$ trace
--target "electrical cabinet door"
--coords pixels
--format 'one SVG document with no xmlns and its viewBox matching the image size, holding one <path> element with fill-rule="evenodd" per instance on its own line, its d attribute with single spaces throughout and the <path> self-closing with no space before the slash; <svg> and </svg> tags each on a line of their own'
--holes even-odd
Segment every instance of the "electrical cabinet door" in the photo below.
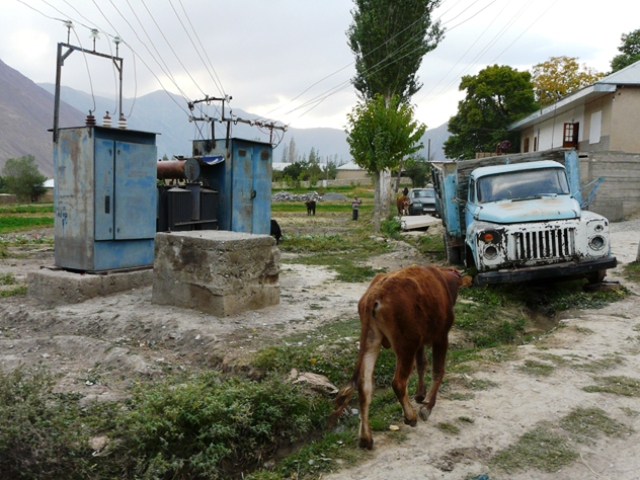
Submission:
<svg viewBox="0 0 640 480">
<path fill-rule="evenodd" d="M 256 194 L 252 201 L 252 228 L 251 232 L 255 234 L 270 234 L 271 202 L 271 186 L 272 172 L 271 155 L 268 149 L 256 146 L 253 149 L 252 161 L 253 165 L 253 172 L 252 176 L 253 184 L 253 190 Z"/>
<path fill-rule="evenodd" d="M 231 230 L 237 232 L 252 233 L 252 217 L 253 199 L 256 195 L 253 186 L 253 162 L 252 158 L 253 148 L 248 148 L 244 147 L 237 149 L 237 153 L 234 158 L 232 179 L 232 221 Z"/>
<path fill-rule="evenodd" d="M 137 144 L 122 142 L 115 142 L 115 223 L 115 240 L 140 239 L 151 239 L 155 238 L 156 222 L 157 196 L 156 180 L 157 176 L 156 145 Z"/>
<path fill-rule="evenodd" d="M 95 181 L 94 213 L 95 217 L 95 240 L 113 240 L 114 236 L 114 143 L 112 140 L 96 139 L 94 163 Z"/>
</svg>

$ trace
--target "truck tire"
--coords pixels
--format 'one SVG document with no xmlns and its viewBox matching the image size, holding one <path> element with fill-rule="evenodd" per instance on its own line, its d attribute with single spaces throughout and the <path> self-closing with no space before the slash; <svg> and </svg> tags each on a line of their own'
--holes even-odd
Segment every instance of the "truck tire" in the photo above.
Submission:
<svg viewBox="0 0 640 480">
<path fill-rule="evenodd" d="M 454 265 L 458 265 L 462 263 L 461 255 L 461 247 L 450 246 L 449 237 L 446 233 L 443 233 L 443 240 L 445 249 L 446 259 L 449 264 Z"/>
<path fill-rule="evenodd" d="M 601 270 L 594 272 L 590 273 L 587 277 L 588 283 L 590 285 L 596 285 L 602 283 L 605 277 L 606 277 L 607 271 L 605 270 Z"/>
</svg>

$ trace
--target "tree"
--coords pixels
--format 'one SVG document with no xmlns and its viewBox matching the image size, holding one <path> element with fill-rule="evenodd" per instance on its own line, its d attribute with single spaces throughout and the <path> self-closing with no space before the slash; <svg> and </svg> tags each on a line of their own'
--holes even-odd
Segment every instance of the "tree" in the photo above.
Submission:
<svg viewBox="0 0 640 480">
<path fill-rule="evenodd" d="M 289 158 L 289 152 L 288 145 L 285 144 L 283 147 L 282 156 L 282 163 L 287 163 Z"/>
<path fill-rule="evenodd" d="M 612 72 L 618 71 L 636 62 L 640 61 L 640 28 L 628 34 L 623 34 L 621 37 L 622 44 L 617 49 L 622 53 L 614 57 L 611 62 Z"/>
<path fill-rule="evenodd" d="M 551 57 L 545 62 L 535 65 L 531 71 L 532 79 L 536 101 L 542 106 L 550 105 L 570 94 L 594 83 L 605 76 L 605 74 L 598 72 L 594 69 L 578 63 L 578 58 L 572 57 L 561 56 L 559 57 Z"/>
<path fill-rule="evenodd" d="M 46 188 L 42 185 L 46 181 L 46 177 L 40 173 L 34 157 L 29 155 L 18 158 L 20 159 L 11 158 L 7 160 L 3 168 L 2 172 L 5 182 L 5 187 L 8 192 L 16 195 L 19 200 L 26 201 L 33 201 L 46 192 Z"/>
<path fill-rule="evenodd" d="M 1 175 L 0 178 L 0 193 L 5 193 L 6 185 L 6 183 L 3 177 Z"/>
<path fill-rule="evenodd" d="M 375 191 L 374 198 L 374 230 L 379 232 L 381 219 L 389 209 L 388 197 L 382 193 L 383 188 L 381 174 L 384 170 L 398 167 L 402 159 L 417 152 L 422 146 L 420 140 L 425 131 L 426 127 L 413 119 L 413 108 L 401 101 L 399 96 L 394 95 L 387 103 L 382 95 L 376 94 L 370 101 L 358 103 L 347 117 L 347 140 L 350 146 L 350 152 L 355 163 L 369 172 L 374 178 Z"/>
<path fill-rule="evenodd" d="M 424 157 L 418 154 L 415 154 L 406 161 L 404 168 L 405 174 L 412 180 L 412 187 L 417 188 L 426 186 L 430 177 L 430 164 Z"/>
<path fill-rule="evenodd" d="M 482 151 L 489 152 L 495 151 L 497 143 L 507 140 L 514 146 L 518 145 L 519 135 L 507 131 L 508 125 L 536 110 L 539 106 L 535 103 L 533 86 L 530 72 L 520 72 L 508 66 L 493 65 L 485 68 L 475 76 L 463 76 L 459 89 L 466 90 L 466 96 L 458 105 L 458 113 L 449 120 L 448 129 L 451 135 L 444 144 L 446 158 L 474 158 L 476 152 Z"/>
<path fill-rule="evenodd" d="M 409 102 L 411 98 L 421 87 L 416 74 L 424 55 L 435 48 L 444 35 L 439 22 L 433 22 L 431 18 L 432 11 L 440 4 L 439 0 L 354 0 L 353 21 L 347 32 L 350 47 L 354 54 L 357 74 L 353 80 L 354 86 L 364 100 L 370 100 L 377 94 L 382 95 L 387 101 L 396 94 L 403 103 Z"/>
<path fill-rule="evenodd" d="M 288 157 L 287 162 L 290 163 L 294 163 L 298 161 L 299 161 L 299 154 L 297 150 L 294 138 L 292 137 L 289 144 L 288 151 Z"/>
</svg>

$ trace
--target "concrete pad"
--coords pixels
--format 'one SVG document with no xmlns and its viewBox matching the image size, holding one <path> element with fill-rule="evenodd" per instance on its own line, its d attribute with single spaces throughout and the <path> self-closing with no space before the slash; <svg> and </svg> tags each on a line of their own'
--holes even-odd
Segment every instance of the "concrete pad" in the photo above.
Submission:
<svg viewBox="0 0 640 480">
<path fill-rule="evenodd" d="M 402 226 L 402 230 L 423 229 L 429 228 L 437 225 L 441 224 L 441 220 L 437 218 L 430 215 L 419 215 L 417 216 L 404 216 L 400 217 L 401 224 Z"/>
<path fill-rule="evenodd" d="M 41 269 L 40 271 L 28 273 L 27 279 L 28 287 L 28 295 L 44 303 L 58 305 L 80 303 L 94 297 L 103 296 L 145 286 L 152 284 L 153 276 L 153 271 L 148 269 L 125 272 L 102 274 L 75 273 L 64 270 L 57 270 Z"/>
<path fill-rule="evenodd" d="M 258 235 L 226 231 L 193 231 L 193 232 L 156 233 L 152 303 L 196 309 L 217 316 L 225 316 L 278 304 L 280 299 L 279 276 L 280 251 L 275 247 L 275 240 L 269 235 Z"/>
</svg>

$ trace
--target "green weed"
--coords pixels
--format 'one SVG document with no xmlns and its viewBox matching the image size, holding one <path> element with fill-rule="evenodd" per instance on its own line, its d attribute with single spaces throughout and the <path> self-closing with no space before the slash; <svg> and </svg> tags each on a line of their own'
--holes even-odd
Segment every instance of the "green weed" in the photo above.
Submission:
<svg viewBox="0 0 640 480">
<path fill-rule="evenodd" d="M 0 298 L 4 298 L 12 296 L 21 295 L 26 295 L 28 291 L 28 289 L 27 285 L 18 285 L 12 288 L 0 290 Z"/>
<path fill-rule="evenodd" d="M 612 376 L 608 377 L 595 377 L 595 379 L 599 385 L 583 387 L 583 390 L 589 392 L 599 392 L 610 393 L 623 396 L 634 397 L 640 397 L 640 380 L 624 376 Z"/>
<path fill-rule="evenodd" d="M 13 273 L 6 273 L 4 274 L 0 274 L 0 285 L 12 285 L 16 283 L 16 281 Z"/>
<path fill-rule="evenodd" d="M 578 454 L 568 443 L 566 438 L 553 430 L 547 425 L 541 425 L 521 436 L 515 444 L 499 452 L 490 460 L 490 464 L 510 473 L 515 471 L 533 468 L 546 472 L 556 472 L 563 467 L 570 464 L 578 458 Z"/>
<path fill-rule="evenodd" d="M 530 360 L 526 360 L 523 365 L 518 368 L 518 370 L 531 375 L 544 376 L 549 376 L 554 371 L 554 367 L 551 365 L 538 362 Z"/>
<path fill-rule="evenodd" d="M 624 266 L 623 275 L 627 280 L 632 281 L 637 283 L 640 282 L 640 262 L 634 261 Z"/>
<path fill-rule="evenodd" d="M 570 413 L 561 420 L 560 425 L 562 428 L 572 433 L 577 441 L 582 442 L 593 441 L 597 431 L 609 436 L 620 437 L 633 432 L 629 427 L 608 417 L 604 411 L 598 408 L 577 408 Z"/>
<path fill-rule="evenodd" d="M 439 430 L 445 433 L 456 435 L 460 434 L 460 427 L 457 426 L 453 424 L 445 422 L 440 422 L 435 425 Z"/>
</svg>

